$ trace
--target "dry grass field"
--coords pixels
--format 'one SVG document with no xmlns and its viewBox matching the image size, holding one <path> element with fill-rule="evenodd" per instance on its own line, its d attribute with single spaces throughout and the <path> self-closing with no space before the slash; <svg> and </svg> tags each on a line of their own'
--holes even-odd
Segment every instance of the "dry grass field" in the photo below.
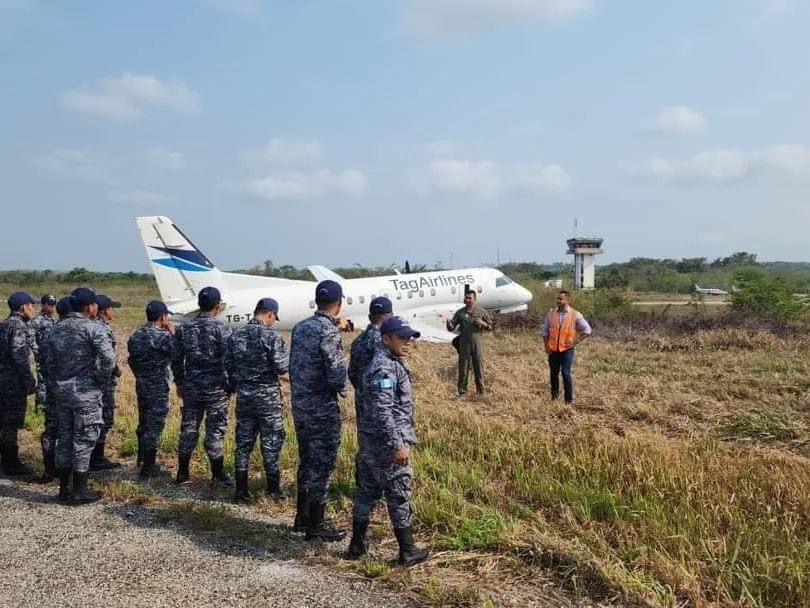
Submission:
<svg viewBox="0 0 810 608">
<path fill-rule="evenodd" d="M 499 332 L 487 337 L 486 373 L 489 391 L 485 398 L 455 399 L 455 352 L 447 345 L 420 344 L 410 362 L 417 399 L 417 430 L 422 442 L 415 452 L 415 509 L 419 536 L 435 551 L 430 562 L 406 572 L 391 566 L 383 557 L 393 557 L 394 543 L 382 508 L 375 514 L 373 555 L 379 558 L 353 564 L 339 559 L 335 550 L 315 551 L 316 558 L 354 575 L 375 578 L 435 605 L 502 606 L 601 604 L 655 606 L 744 606 L 793 608 L 810 606 L 810 341 L 807 337 L 779 338 L 765 331 L 730 329 L 675 336 L 652 332 L 627 341 L 589 340 L 577 350 L 577 398 L 573 409 L 549 400 L 547 366 L 536 334 Z M 127 371 L 119 385 L 117 422 L 109 442 L 130 465 L 126 474 L 98 479 L 109 501 L 149 504 L 166 518 L 201 534 L 228 535 L 248 544 L 281 542 L 277 535 L 221 506 L 228 494 L 210 489 L 204 481 L 208 466 L 198 448 L 193 472 L 202 480 L 192 487 L 200 500 L 177 500 L 165 480 L 142 486 L 134 482 L 135 383 Z M 334 518 L 349 525 L 355 443 L 351 393 L 344 405 L 344 436 L 330 504 Z M 125 303 L 116 320 L 120 359 L 124 362 L 126 337 L 140 321 L 144 302 L 155 295 L 150 285 L 99 287 Z M 163 460 L 174 469 L 180 405 L 175 401 L 161 447 Z M 295 440 L 290 424 L 283 454 L 283 478 L 288 496 L 294 496 Z M 278 504 L 260 497 L 250 510 L 282 519 L 293 517 L 294 498 Z M 24 435 L 25 452 L 39 462 L 37 443 L 41 418 L 31 412 Z M 253 484 L 262 487 L 259 453 L 253 453 Z M 233 454 L 232 425 L 228 440 L 229 466 Z M 43 286 L 26 286 L 38 294 Z"/>
</svg>

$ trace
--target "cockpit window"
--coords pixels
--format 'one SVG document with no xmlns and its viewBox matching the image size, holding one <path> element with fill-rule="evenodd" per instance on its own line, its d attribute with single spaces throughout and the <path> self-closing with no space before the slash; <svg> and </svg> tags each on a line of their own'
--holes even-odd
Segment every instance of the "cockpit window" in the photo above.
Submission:
<svg viewBox="0 0 810 608">
<path fill-rule="evenodd" d="M 499 276 L 501 277 L 496 278 L 496 287 L 500 287 L 513 283 L 512 279 L 505 275 Z"/>
</svg>

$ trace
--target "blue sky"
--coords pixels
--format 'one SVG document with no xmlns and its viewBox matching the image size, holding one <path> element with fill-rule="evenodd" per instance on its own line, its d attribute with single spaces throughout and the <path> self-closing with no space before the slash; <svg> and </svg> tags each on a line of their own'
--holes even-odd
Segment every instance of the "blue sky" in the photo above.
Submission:
<svg viewBox="0 0 810 608">
<path fill-rule="evenodd" d="M 810 6 L 801 0 L 732 0 L 657 2 L 611 0 L 198 0 L 74 3 L 39 0 L 0 0 L 0 201 L 4 215 L 0 268 L 87 268 L 143 271 L 147 266 L 133 218 L 139 215 L 169 215 L 221 268 L 244 267 L 262 262 L 338 265 L 416 262 L 466 265 L 505 260 L 560 261 L 577 217 L 580 233 L 605 237 L 605 262 L 633 257 L 716 257 L 745 248 L 764 259 L 810 260 L 810 38 Z"/>
</svg>

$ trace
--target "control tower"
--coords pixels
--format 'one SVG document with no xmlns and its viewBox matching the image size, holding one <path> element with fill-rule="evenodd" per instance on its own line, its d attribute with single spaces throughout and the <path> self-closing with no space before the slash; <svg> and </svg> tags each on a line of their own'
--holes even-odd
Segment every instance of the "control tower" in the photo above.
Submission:
<svg viewBox="0 0 810 608">
<path fill-rule="evenodd" d="M 602 247 L 603 239 L 598 237 L 576 237 L 567 240 L 568 249 L 567 253 L 574 255 L 574 265 L 575 269 L 574 286 L 577 289 L 593 289 L 595 285 L 595 259 L 596 255 L 603 253 Z"/>
</svg>

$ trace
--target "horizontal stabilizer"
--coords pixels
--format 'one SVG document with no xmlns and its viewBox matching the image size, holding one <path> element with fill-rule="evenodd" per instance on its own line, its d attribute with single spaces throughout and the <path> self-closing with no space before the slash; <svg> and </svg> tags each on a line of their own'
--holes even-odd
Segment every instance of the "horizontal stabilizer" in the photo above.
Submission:
<svg viewBox="0 0 810 608">
<path fill-rule="evenodd" d="M 331 270 L 323 266 L 318 265 L 308 266 L 308 269 L 313 275 L 317 281 L 329 280 L 341 283 L 345 280 L 343 277 Z"/>
</svg>

